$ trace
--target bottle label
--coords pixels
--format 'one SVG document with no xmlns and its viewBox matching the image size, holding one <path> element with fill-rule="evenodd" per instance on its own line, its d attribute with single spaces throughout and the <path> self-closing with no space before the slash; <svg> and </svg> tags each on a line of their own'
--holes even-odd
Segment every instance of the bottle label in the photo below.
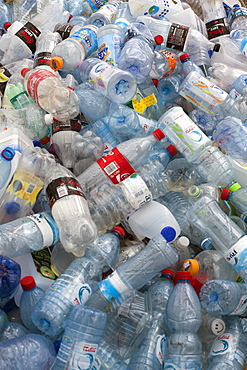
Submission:
<svg viewBox="0 0 247 370">
<path fill-rule="evenodd" d="M 238 18 L 238 17 L 242 17 L 242 16 L 246 18 L 247 16 L 247 9 L 245 8 L 234 8 L 236 9 L 232 9 L 232 10 L 229 14 L 228 19 L 230 27 L 231 26 L 234 20 Z"/>
<path fill-rule="evenodd" d="M 41 213 L 37 214 L 35 214 L 28 216 L 28 217 L 32 219 L 38 227 L 43 237 L 43 249 L 52 245 L 54 240 L 53 230 L 50 225 L 47 221 L 45 216 Z"/>
<path fill-rule="evenodd" d="M 39 83 L 45 79 L 52 77 L 56 77 L 57 78 L 53 73 L 47 70 L 43 70 L 41 69 L 32 73 L 29 77 L 27 81 L 27 90 L 30 96 L 37 102 L 38 102 L 38 89 Z"/>
<path fill-rule="evenodd" d="M 235 99 L 241 96 L 241 95 L 238 91 L 233 88 L 229 93 L 229 96 L 233 99 Z"/>
<path fill-rule="evenodd" d="M 146 184 L 143 180 L 138 174 L 134 173 L 126 179 L 121 182 L 121 185 L 124 192 L 128 200 L 135 209 L 139 209 L 142 206 L 148 202 L 152 200 L 152 195 Z"/>
<path fill-rule="evenodd" d="M 107 1 L 101 0 L 89 0 L 87 1 L 89 6 L 91 7 L 93 13 L 94 12 L 95 12 L 104 5 L 105 5 Z"/>
<path fill-rule="evenodd" d="M 56 281 L 50 288 L 61 293 L 63 297 L 67 299 L 75 306 L 81 304 L 85 304 L 91 295 L 92 294 L 92 290 L 90 286 L 88 284 L 84 283 L 75 282 L 71 280 L 71 276 L 64 273 L 63 274 L 62 276 L 66 279 L 67 276 L 70 279 L 68 285 L 64 285 L 64 282 L 60 280 L 62 279 L 57 279 Z"/>
<path fill-rule="evenodd" d="M 164 363 L 164 359 L 166 355 L 167 340 L 166 335 L 158 335 L 156 338 L 156 356 L 161 365 L 161 366 L 163 370 Z"/>
<path fill-rule="evenodd" d="M 217 37 L 224 35 L 230 34 L 230 31 L 228 23 L 226 18 L 222 18 L 220 19 L 214 20 L 210 22 L 206 23 L 206 27 L 208 35 L 208 39 L 210 40 Z"/>
<path fill-rule="evenodd" d="M 5 67 L 0 64 L 0 96 L 3 96 L 5 91 L 6 86 L 8 81 L 11 76 L 11 74 Z"/>
<path fill-rule="evenodd" d="M 67 39 L 69 37 L 72 30 L 74 26 L 75 25 L 69 24 L 65 24 L 60 27 L 59 28 L 59 29 L 55 31 L 58 33 L 59 33 L 62 39 L 63 40 Z"/>
<path fill-rule="evenodd" d="M 64 369 L 66 370 L 73 369 L 83 370 L 92 369 L 95 357 L 99 345 L 92 343 L 84 342 L 77 340 L 70 339 L 69 337 L 64 335 L 63 340 L 61 346 L 66 348 L 66 352 L 68 351 L 72 354 L 69 357 Z M 58 352 L 57 359 L 64 363 L 63 355 L 64 351 L 61 351 L 61 358 Z"/>
<path fill-rule="evenodd" d="M 173 73 L 176 67 L 177 63 L 176 55 L 172 52 L 168 50 L 162 50 L 158 51 L 158 52 L 163 54 L 167 59 L 168 64 L 167 67 L 167 71 L 163 76 L 162 74 L 162 78 L 167 76 L 172 73 Z"/>
<path fill-rule="evenodd" d="M 36 40 L 38 36 L 39 36 L 41 32 L 30 22 L 27 22 L 15 35 L 18 37 L 28 46 L 32 53 L 34 53 L 36 49 Z"/>
<path fill-rule="evenodd" d="M 60 131 L 73 131 L 80 132 L 81 128 L 81 124 L 79 123 L 77 119 L 71 119 L 70 121 L 64 122 L 58 121 L 54 121 L 52 125 L 52 134 L 54 134 Z"/>
<path fill-rule="evenodd" d="M 98 164 L 108 177 L 114 184 L 118 184 L 119 183 L 131 175 L 135 173 L 135 171 L 128 161 L 127 160 L 120 152 L 117 148 L 114 148 L 113 150 L 109 152 L 104 156 L 100 158 L 97 162 Z"/>
<path fill-rule="evenodd" d="M 49 52 L 41 52 L 43 53 L 39 53 L 35 56 L 34 61 L 33 68 L 34 68 L 41 65 L 49 65 L 49 61 L 51 60 L 51 53 Z"/>
<path fill-rule="evenodd" d="M 26 91 L 23 91 L 21 92 L 10 99 L 11 104 L 12 104 L 15 109 L 21 109 L 25 107 L 31 103 L 31 99 Z"/>
<path fill-rule="evenodd" d="M 170 27 L 167 39 L 166 47 L 177 50 L 184 51 L 187 37 L 189 31 L 189 27 L 183 26 L 178 24 L 172 23 L 172 24 Z"/>
<path fill-rule="evenodd" d="M 241 298 L 239 302 L 237 307 L 236 308 L 231 314 L 232 315 L 242 315 L 247 309 L 247 294 L 244 294 Z"/>
<path fill-rule="evenodd" d="M 224 355 L 229 352 L 232 351 L 232 347 L 234 344 L 234 337 L 232 334 L 228 333 L 224 333 L 223 335 L 219 336 L 214 340 L 210 353 L 211 356 L 222 355 Z"/>
<path fill-rule="evenodd" d="M 184 113 L 182 109 L 171 109 L 168 114 L 164 116 L 164 120 L 166 125 L 172 130 L 172 134 L 171 139 L 174 145 L 185 157 L 196 151 L 200 147 L 210 142 L 210 140 L 191 119 L 189 116 Z"/>
<path fill-rule="evenodd" d="M 238 272 L 241 272 L 242 270 L 246 270 L 246 264 L 247 244 L 247 236 L 245 235 L 223 255 L 227 262 L 231 264 L 234 269 Z"/>
<path fill-rule="evenodd" d="M 179 94 L 189 101 L 194 105 L 200 108 L 209 113 L 215 113 L 215 108 L 227 98 L 228 94 L 220 88 L 212 83 L 207 79 L 202 76 L 196 72 L 192 72 L 189 78 L 185 79 L 185 83 L 182 84 Z"/>
<path fill-rule="evenodd" d="M 14 194 L 16 198 L 17 197 L 26 201 L 25 204 L 31 203 L 29 204 L 34 205 L 37 196 L 40 191 L 43 187 L 44 183 L 40 178 L 31 173 L 25 171 L 19 170 L 18 169 L 15 173 L 13 178 L 11 182 L 6 191 L 7 193 Z"/>
<path fill-rule="evenodd" d="M 117 65 L 120 55 L 123 42 L 123 38 L 118 35 L 117 35 L 113 33 L 107 35 L 107 37 L 104 37 L 104 42 L 100 44 L 99 43 L 98 52 L 98 58 L 103 61 L 104 61 L 113 65 Z"/>
<path fill-rule="evenodd" d="M 100 282 L 98 286 L 101 292 L 109 302 L 120 298 L 120 300 L 124 294 L 129 292 L 129 289 L 124 283 L 119 276 L 117 272 L 118 271 L 115 271 L 105 279 Z"/>
<path fill-rule="evenodd" d="M 116 14 L 115 13 L 117 6 L 118 2 L 117 1 L 116 5 L 107 3 L 104 7 L 100 9 L 98 14 L 102 14 L 110 20 L 112 21 L 112 20 L 116 18 Z"/>
<path fill-rule="evenodd" d="M 84 197 L 84 195 L 81 187 L 79 183 L 75 178 L 69 177 L 62 177 L 54 180 L 47 186 L 46 191 L 49 202 L 50 208 L 52 208 L 55 202 L 60 199 L 67 196 L 72 195 L 78 195 Z"/>
<path fill-rule="evenodd" d="M 71 35 L 68 37 L 74 40 L 77 40 L 83 47 L 85 51 L 86 56 L 88 56 L 92 54 L 93 52 L 97 50 L 98 46 L 97 39 L 97 35 L 95 31 L 88 27 L 84 27 Z"/>
<path fill-rule="evenodd" d="M 99 63 L 92 67 L 89 77 L 89 81 L 94 84 L 94 89 L 102 93 L 105 92 L 106 94 L 109 81 L 112 77 L 118 73 L 119 73 L 119 69 L 118 69 L 111 65 L 106 63 Z M 125 79 L 121 81 L 125 82 Z"/>
</svg>

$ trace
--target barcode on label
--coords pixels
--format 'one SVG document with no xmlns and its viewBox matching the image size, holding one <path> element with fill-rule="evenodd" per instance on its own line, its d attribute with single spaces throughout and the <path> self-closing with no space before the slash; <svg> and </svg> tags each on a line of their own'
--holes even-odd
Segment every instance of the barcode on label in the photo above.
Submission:
<svg viewBox="0 0 247 370">
<path fill-rule="evenodd" d="M 115 172 L 118 168 L 118 165 L 117 167 L 116 162 L 113 162 L 111 163 L 104 168 L 104 169 L 108 176 L 109 175 L 110 175 Z"/>
<path fill-rule="evenodd" d="M 57 192 L 59 197 L 62 197 L 68 195 L 68 191 L 66 186 L 64 185 L 60 185 L 62 186 L 57 187 Z"/>
<path fill-rule="evenodd" d="M 145 193 L 141 190 L 139 192 L 135 193 L 135 197 L 138 197 L 142 195 L 143 194 Z"/>
<path fill-rule="evenodd" d="M 31 183 L 28 187 L 26 191 L 26 193 L 27 193 L 31 194 L 35 188 L 35 184 L 33 184 Z"/>
</svg>

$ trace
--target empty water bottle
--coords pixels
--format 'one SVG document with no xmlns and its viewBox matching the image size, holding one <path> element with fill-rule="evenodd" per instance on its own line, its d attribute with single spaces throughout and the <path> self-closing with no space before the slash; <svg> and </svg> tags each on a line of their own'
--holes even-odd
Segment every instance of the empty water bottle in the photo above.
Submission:
<svg viewBox="0 0 247 370">
<path fill-rule="evenodd" d="M 0 310 L 0 333 L 1 331 L 0 338 L 0 342 L 5 341 L 22 336 L 29 333 L 29 332 L 24 326 L 19 323 L 15 322 L 10 322 L 6 313 L 1 309 Z"/>
<path fill-rule="evenodd" d="M 234 182 L 230 184 L 229 185 L 228 189 L 222 189 L 221 195 L 221 199 L 223 200 L 230 201 L 233 206 L 241 213 L 241 218 L 245 221 L 247 220 L 246 215 L 247 217 L 247 209 L 246 196 L 247 192 L 246 188 L 242 188 L 240 184 L 238 182 Z"/>
</svg>

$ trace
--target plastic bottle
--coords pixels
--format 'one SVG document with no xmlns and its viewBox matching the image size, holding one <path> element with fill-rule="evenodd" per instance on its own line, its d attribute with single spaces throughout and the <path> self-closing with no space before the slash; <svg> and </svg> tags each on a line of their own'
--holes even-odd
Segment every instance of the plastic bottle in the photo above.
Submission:
<svg viewBox="0 0 247 370">
<path fill-rule="evenodd" d="M 157 88 L 165 104 L 166 103 L 172 102 L 175 100 L 179 97 L 179 93 L 181 82 L 182 84 L 183 79 L 182 75 L 181 75 L 177 73 L 175 74 L 169 75 L 160 79 L 158 82 Z"/>
<path fill-rule="evenodd" d="M 1 199 L 0 206 L 1 213 L 0 220 L 0 224 L 6 223 L 21 217 L 29 215 L 33 205 L 34 205 L 37 195 L 44 185 L 44 179 L 48 170 L 55 165 L 54 157 L 44 149 L 37 147 L 27 147 L 22 154 L 19 160 L 18 165 L 11 182 L 8 187 L 4 195 Z"/>
<path fill-rule="evenodd" d="M 83 257 L 76 258 L 45 293 L 41 300 L 37 304 L 34 308 L 31 317 L 35 325 L 46 334 L 53 336 L 58 336 L 63 330 L 66 324 L 66 320 L 74 305 L 86 303 L 92 291 L 92 288 L 101 278 L 102 269 L 106 271 L 114 265 L 119 252 L 120 241 L 119 240 L 123 234 L 123 228 L 116 228 L 112 233 L 108 233 L 99 237 L 98 246 L 87 249 Z"/>
<path fill-rule="evenodd" d="M 224 213 L 216 201 L 208 195 L 205 195 L 196 202 L 192 206 L 188 211 L 188 216 L 192 224 L 196 226 L 204 233 L 206 237 L 210 238 L 212 244 L 223 256 L 241 276 L 243 280 L 247 280 L 246 273 L 246 250 L 245 246 L 246 240 L 246 236 L 242 229 L 241 229 Z"/>
<path fill-rule="evenodd" d="M 194 109 L 189 113 L 189 116 L 197 125 L 208 137 L 212 137 L 213 132 L 218 122 L 218 121 L 215 117 L 215 116 L 202 110 L 198 108 Z"/>
<path fill-rule="evenodd" d="M 22 336 L 18 338 L 8 340 L 0 343 L 0 356 L 1 364 L 2 368 L 7 369 L 12 369 L 25 368 L 26 370 L 39 369 L 49 370 L 56 357 L 56 352 L 53 343 L 48 339 L 40 335 L 36 334 L 28 334 Z M 23 352 L 24 348 L 26 350 Z"/>
<path fill-rule="evenodd" d="M 145 158 L 156 142 L 161 140 L 165 137 L 163 133 L 159 128 L 150 135 L 146 137 L 132 139 L 119 144 L 111 151 L 101 158 L 80 175 L 78 177 L 79 182 L 86 193 L 90 193 L 93 189 L 106 182 L 116 184 L 120 182 L 135 172 L 134 168 L 136 169 L 143 164 Z"/>
<path fill-rule="evenodd" d="M 152 67 L 154 56 L 154 52 L 155 42 L 153 37 L 147 26 L 141 23 L 133 22 L 130 28 L 125 39 L 125 44 L 121 51 L 121 54 L 119 60 L 118 65 L 121 69 L 129 72 L 133 75 L 136 80 L 137 84 L 144 82 L 147 77 L 148 77 Z M 158 43 L 158 36 L 156 39 Z"/>
<path fill-rule="evenodd" d="M 210 280 L 217 280 L 224 279 L 232 281 L 236 281 L 238 275 L 236 271 L 230 266 L 224 258 L 219 251 L 213 250 L 205 250 L 196 255 L 194 259 L 188 259 L 184 261 L 183 266 L 183 270 L 189 271 L 191 275 L 197 277 L 195 278 L 203 284 Z"/>
<path fill-rule="evenodd" d="M 220 0 L 216 0 L 211 1 L 207 1 L 206 3 L 200 0 L 200 4 L 202 9 L 203 21 L 205 22 L 207 30 L 209 40 L 216 42 L 218 38 L 222 36 L 223 35 L 228 35 L 230 32 L 225 10 L 223 4 Z"/>
<path fill-rule="evenodd" d="M 205 75 L 200 67 L 199 67 L 194 63 L 190 60 L 190 58 L 188 54 L 185 53 L 181 55 L 180 56 L 179 58 L 182 64 L 182 73 L 185 77 L 192 71 L 196 71 L 201 75 L 205 77 Z"/>
<path fill-rule="evenodd" d="M 125 104 L 133 98 L 136 91 L 136 82 L 134 78 L 130 72 L 124 71 L 96 58 L 87 58 L 85 61 L 78 65 L 78 68 L 80 72 L 80 75 L 83 81 L 89 80 L 93 89 L 108 97 L 113 101 Z"/>
<path fill-rule="evenodd" d="M 178 67 L 177 64 L 177 59 L 176 54 L 170 50 L 166 49 L 164 50 L 155 50 L 154 52 L 154 56 L 152 68 L 150 72 L 150 76 L 153 78 L 159 78 L 164 77 L 175 72 Z"/>
<path fill-rule="evenodd" d="M 19 285 L 20 278 L 21 274 L 21 269 L 19 264 L 13 260 L 8 257 L 1 255 L 0 258 L 0 305 L 1 309 L 7 302 L 11 300 L 11 299 L 15 294 Z"/>
<path fill-rule="evenodd" d="M 40 333 L 37 328 L 33 323 L 31 317 L 31 313 L 35 305 L 43 296 L 45 292 L 42 288 L 36 286 L 36 282 L 32 276 L 26 276 L 20 280 L 20 283 L 22 287 L 23 291 L 20 301 L 20 312 L 21 318 L 25 326 L 33 333 Z"/>
<path fill-rule="evenodd" d="M 146 367 L 155 370 L 159 370 L 163 368 L 166 353 L 165 348 L 167 344 L 166 334 L 168 330 L 165 324 L 165 318 L 168 299 L 173 289 L 173 271 L 167 269 L 162 271 L 162 276 L 148 289 L 147 294 L 153 308 L 152 315 L 153 317 L 151 327 L 145 336 L 140 345 L 131 358 L 128 366 L 128 370 L 141 370 Z"/>
<path fill-rule="evenodd" d="M 88 20 L 88 23 L 100 28 L 106 25 L 114 22 L 118 8 L 122 1 L 120 0 L 110 0 L 112 1 L 108 2 L 90 16 Z"/>
<path fill-rule="evenodd" d="M 166 310 L 167 313 L 166 322 L 171 333 L 168 338 L 168 352 L 164 367 L 165 370 L 173 367 L 201 369 L 202 353 L 202 346 L 201 341 L 197 333 L 202 321 L 202 316 L 200 302 L 196 293 L 190 283 L 190 273 L 185 271 L 179 271 L 177 274 L 178 283 L 176 284 L 169 297 Z"/>
<path fill-rule="evenodd" d="M 4 24 L 8 22 L 8 23 L 11 22 L 12 18 L 12 14 L 10 9 L 5 2 L 0 2 L 0 7 L 1 11 L 0 12 L 1 16 L 0 21 L 0 30 L 3 30 Z"/>
<path fill-rule="evenodd" d="M 62 340 L 56 359 L 51 368 L 53 370 L 62 370 L 66 368 L 79 368 L 91 370 L 93 367 L 95 356 L 97 352 L 98 346 L 104 331 L 106 323 L 107 314 L 98 310 L 84 306 L 78 305 L 72 310 L 67 322 Z"/>
<path fill-rule="evenodd" d="M 210 314 L 208 313 L 204 310 L 202 310 L 202 323 L 198 331 L 198 334 L 203 344 L 203 347 L 209 342 L 213 340 L 218 336 L 224 334 L 226 327 L 225 321 L 221 318 Z"/>
<path fill-rule="evenodd" d="M 189 162 L 194 166 L 197 173 L 204 182 L 209 182 L 217 185 L 219 184 L 228 185 L 233 179 L 233 171 L 231 163 L 228 159 L 217 147 L 213 146 L 211 141 L 190 118 L 186 115 L 181 107 L 172 107 L 165 113 L 161 117 L 158 124 L 176 148 L 187 160 Z M 191 72 L 188 76 L 194 73 L 196 72 Z"/>
<path fill-rule="evenodd" d="M 143 243 L 143 242 L 135 240 L 126 240 L 122 246 L 121 247 L 119 255 L 115 265 L 114 264 L 114 269 L 115 269 L 124 262 L 138 253 L 144 248 L 146 244 Z"/>
<path fill-rule="evenodd" d="M 220 194 L 219 189 L 216 185 L 208 183 L 204 183 L 206 184 L 200 184 L 199 186 L 195 185 L 194 185 L 190 187 L 185 191 L 184 190 L 184 194 L 188 196 L 191 203 L 193 203 L 199 199 L 201 197 L 205 195 L 208 195 L 215 199 L 215 200 L 219 202 L 220 198 Z"/>
<path fill-rule="evenodd" d="M 219 336 L 215 339 L 213 343 L 206 363 L 205 370 L 233 369 L 240 370 L 244 370 L 246 361 L 247 337 L 246 332 L 244 332 L 239 318 L 230 316 L 226 318 L 226 330 L 224 334 Z"/>
<path fill-rule="evenodd" d="M 237 210 L 241 213 L 241 218 L 245 221 L 246 221 L 247 211 L 246 196 L 247 192 L 245 188 L 242 188 L 240 184 L 238 182 L 234 182 L 229 185 L 228 189 L 222 189 L 221 195 L 221 199 L 223 200 L 230 201 L 230 202 L 235 208 Z"/>
<path fill-rule="evenodd" d="M 10 147 L 6 147 L 1 153 L 0 160 L 0 166 L 1 176 L 0 185 L 0 189 L 2 189 L 8 185 L 7 183 L 11 170 L 12 165 L 11 162 L 15 155 L 15 151 L 11 148 Z"/>
<path fill-rule="evenodd" d="M 228 89 L 227 91 L 232 98 L 234 99 L 243 94 L 243 89 L 247 88 L 247 74 L 241 74 L 231 85 Z"/>
<path fill-rule="evenodd" d="M 69 71 L 72 70 L 87 57 L 96 51 L 98 46 L 97 41 L 97 27 L 92 25 L 87 25 L 73 33 L 67 38 L 60 43 L 56 45 L 52 52 L 52 58 L 50 64 L 51 68 L 55 70 Z M 70 56 L 73 55 L 73 58 Z"/>
<path fill-rule="evenodd" d="M 2 64 L 5 64 L 20 60 L 24 58 L 31 58 L 35 51 L 36 45 L 36 40 L 40 33 L 44 29 L 48 29 L 53 32 L 54 27 L 58 22 L 67 21 L 69 17 L 69 13 L 64 10 L 62 4 L 52 3 L 45 6 L 41 12 L 33 17 L 24 25 L 20 23 L 17 31 L 11 39 L 7 48 L 1 61 Z"/>
<path fill-rule="evenodd" d="M 39 66 L 32 70 L 25 68 L 20 72 L 24 78 L 25 87 L 29 94 L 44 110 L 53 115 L 55 119 L 64 120 L 76 117 L 79 113 L 79 100 L 77 96 L 73 90 L 69 88 L 63 86 L 62 82 L 55 74 L 50 71 Z"/>
<path fill-rule="evenodd" d="M 15 322 L 10 322 L 7 315 L 6 314 L 1 308 L 0 310 L 0 333 L 1 331 L 0 338 L 0 342 L 9 340 L 14 338 L 21 337 L 21 336 L 29 333 L 29 332 L 24 326 L 19 323 Z"/>
<path fill-rule="evenodd" d="M 15 109 L 20 109 L 24 108 L 29 105 L 29 104 L 34 102 L 32 98 L 30 98 L 24 86 L 21 82 L 16 83 L 18 84 L 7 86 L 5 93 L 11 103 Z"/>
<path fill-rule="evenodd" d="M 161 233 L 149 241 L 145 248 L 136 255 L 121 265 L 109 276 L 104 281 L 100 282 L 87 302 L 87 305 L 104 311 L 113 300 L 118 304 L 130 296 L 134 291 L 139 289 L 143 286 L 161 270 L 170 266 L 175 263 L 178 257 L 176 253 L 167 242 L 174 239 L 175 231 L 172 227 L 165 227 L 161 232 Z"/>
<path fill-rule="evenodd" d="M 89 88 L 83 88 L 75 91 L 80 100 L 79 106 L 80 112 L 90 119 L 91 120 L 95 120 L 102 119 L 108 115 L 109 107 L 112 101 L 106 96 L 103 95 L 99 92 L 93 89 Z M 92 106 L 96 107 L 92 110 Z"/>
<path fill-rule="evenodd" d="M 44 29 L 38 37 L 36 41 L 36 50 L 34 54 L 34 63 L 33 68 L 37 67 L 38 66 L 49 66 L 49 63 L 51 59 L 51 56 L 52 52 L 56 45 L 62 41 L 62 39 L 61 35 L 57 32 L 52 32 L 48 29 Z"/>
<path fill-rule="evenodd" d="M 114 365 L 114 370 L 127 370 L 127 365 L 123 360 L 122 356 L 114 349 L 113 349 L 111 345 L 106 342 L 103 337 L 100 342 L 95 360 L 94 366 L 97 368 L 97 366 L 102 370 L 110 370 Z"/>
<path fill-rule="evenodd" d="M 72 252 L 78 256 L 84 255 L 85 247 L 91 246 L 97 236 L 97 231 L 96 226 L 92 220 L 89 211 L 86 199 L 84 197 L 83 191 L 78 181 L 75 177 L 73 173 L 66 168 L 59 164 L 57 164 L 46 173 L 45 184 L 45 188 L 49 201 L 53 217 L 59 229 L 60 237 L 61 242 L 67 252 Z"/>
<path fill-rule="evenodd" d="M 117 10 L 116 19 L 114 23 L 116 25 L 117 25 L 122 28 L 123 32 L 127 31 L 127 29 L 130 25 L 132 23 L 135 21 L 135 17 L 133 17 L 130 11 L 129 4 L 128 2 L 121 2 L 118 6 Z"/>
<path fill-rule="evenodd" d="M 97 135 L 93 132 L 87 129 L 82 135 L 78 134 L 78 133 L 74 135 L 72 142 L 72 149 L 73 157 L 75 161 L 79 161 L 85 159 L 92 159 L 93 162 L 99 159 L 103 154 L 104 148 L 104 144 L 100 137 L 96 136 Z M 79 172 L 82 173 L 82 171 Z"/>
</svg>

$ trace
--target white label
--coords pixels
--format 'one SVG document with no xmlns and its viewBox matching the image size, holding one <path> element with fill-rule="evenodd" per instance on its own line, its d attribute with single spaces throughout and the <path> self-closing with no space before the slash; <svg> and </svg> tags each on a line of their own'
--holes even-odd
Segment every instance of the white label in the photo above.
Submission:
<svg viewBox="0 0 247 370">
<path fill-rule="evenodd" d="M 89 81 L 94 83 L 94 87 L 95 89 L 103 94 L 103 90 L 106 94 L 109 81 L 111 77 L 118 73 L 119 73 L 119 69 L 115 68 L 115 67 L 104 62 L 105 63 L 99 63 L 97 64 L 92 68 L 90 72 Z"/>
<path fill-rule="evenodd" d="M 211 356 L 220 355 L 224 355 L 228 352 L 232 350 L 232 346 L 234 341 L 234 338 L 232 334 L 228 333 L 225 333 L 221 336 L 219 336 L 214 340 L 210 353 Z"/>
<path fill-rule="evenodd" d="M 156 341 L 156 356 L 160 363 L 163 369 L 164 364 L 164 360 L 166 353 L 165 348 L 167 344 L 167 342 L 166 335 L 158 335 Z"/>
<path fill-rule="evenodd" d="M 238 90 L 233 89 L 229 92 L 229 96 L 233 99 L 235 99 L 240 96 L 242 95 L 237 91 Z"/>
<path fill-rule="evenodd" d="M 231 264 L 234 269 L 238 272 L 240 272 L 240 276 L 242 270 L 246 270 L 247 262 L 247 235 L 245 235 L 223 255 L 227 262 Z"/>
<path fill-rule="evenodd" d="M 139 209 L 142 206 L 148 202 L 152 200 L 152 195 L 146 184 L 141 177 L 137 174 L 133 174 L 126 179 L 122 181 L 121 185 L 124 192 L 128 200 L 135 209 Z"/>
<path fill-rule="evenodd" d="M 110 301 L 114 298 L 115 299 L 121 298 L 122 295 L 124 295 L 129 292 L 129 289 L 124 283 L 121 279 L 116 271 L 114 271 L 110 276 L 105 279 L 99 284 L 99 288 L 101 292 L 106 298 L 109 302 Z"/>
<path fill-rule="evenodd" d="M 199 107 L 205 111 L 211 113 L 215 113 L 215 107 L 221 103 L 227 98 L 228 94 L 220 88 L 212 83 L 207 79 L 202 76 L 197 72 L 191 72 L 185 80 L 180 90 L 179 94 L 195 105 Z"/>
<path fill-rule="evenodd" d="M 237 307 L 236 308 L 231 314 L 232 315 L 242 315 L 247 309 L 247 294 L 246 294 L 242 296 L 239 302 Z"/>
<path fill-rule="evenodd" d="M 74 350 L 72 351 L 71 352 L 71 356 L 67 362 L 65 370 L 73 369 L 74 370 L 78 369 L 79 370 L 87 370 L 92 368 L 97 350 L 99 345 L 75 340 L 72 343 L 70 338 L 64 336 L 62 341 L 66 341 L 70 344 L 70 348 Z"/>
<path fill-rule="evenodd" d="M 53 231 L 51 227 L 44 216 L 44 215 L 40 214 L 36 214 L 28 216 L 28 217 L 32 219 L 38 227 L 42 235 L 43 239 L 43 248 L 51 246 L 53 243 L 54 238 Z"/>
<path fill-rule="evenodd" d="M 65 285 L 64 282 L 64 278 L 63 280 L 59 279 L 57 279 L 50 288 L 54 290 L 60 292 L 63 297 L 68 299 L 73 305 L 85 304 L 91 295 L 92 291 L 90 286 L 88 284 L 84 283 L 74 282 L 74 284 L 71 282 Z M 66 279 L 67 276 L 71 280 L 71 276 L 66 274 L 61 275 Z"/>
</svg>

